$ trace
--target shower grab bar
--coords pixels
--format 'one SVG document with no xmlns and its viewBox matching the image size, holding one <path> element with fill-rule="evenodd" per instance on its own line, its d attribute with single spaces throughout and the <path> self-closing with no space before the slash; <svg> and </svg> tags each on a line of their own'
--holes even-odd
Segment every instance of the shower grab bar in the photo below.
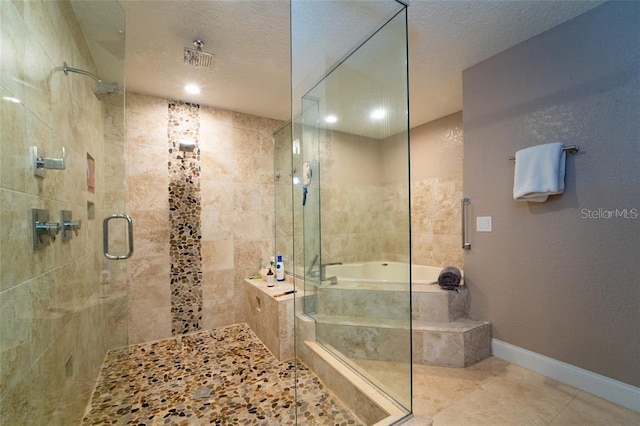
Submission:
<svg viewBox="0 0 640 426">
<path fill-rule="evenodd" d="M 122 260 L 130 258 L 132 255 L 134 250 L 133 239 L 133 222 L 132 218 L 128 215 L 124 214 L 113 214 L 106 217 L 103 222 L 103 244 L 104 256 L 111 260 Z M 112 219 L 124 219 L 127 221 L 128 229 L 128 253 L 125 255 L 113 255 L 109 253 L 108 229 L 109 223 Z"/>
<path fill-rule="evenodd" d="M 462 198 L 461 203 L 462 210 L 461 214 L 462 218 L 462 248 L 465 250 L 471 250 L 471 244 L 467 240 L 467 222 L 466 218 L 467 214 L 467 207 L 470 203 L 470 197 L 466 196 Z"/>
<path fill-rule="evenodd" d="M 580 149 L 578 145 L 569 145 L 571 146 L 563 147 L 563 151 L 568 153 L 571 154 L 575 154 L 580 151 L 578 150 Z M 508 157 L 508 160 L 514 160 L 515 162 L 515 156 L 510 156 L 512 157 Z"/>
</svg>

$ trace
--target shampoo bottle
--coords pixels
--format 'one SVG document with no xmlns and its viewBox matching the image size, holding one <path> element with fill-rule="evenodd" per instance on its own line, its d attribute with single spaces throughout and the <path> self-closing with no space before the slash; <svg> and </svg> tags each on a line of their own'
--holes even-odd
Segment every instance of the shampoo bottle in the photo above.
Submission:
<svg viewBox="0 0 640 426">
<path fill-rule="evenodd" d="M 277 281 L 283 281 L 285 280 L 284 267 L 281 254 L 277 257 L 276 270 L 276 277 Z"/>
<path fill-rule="evenodd" d="M 267 274 L 267 286 L 269 287 L 273 287 L 274 285 L 274 274 L 271 268 L 269 268 Z"/>
</svg>

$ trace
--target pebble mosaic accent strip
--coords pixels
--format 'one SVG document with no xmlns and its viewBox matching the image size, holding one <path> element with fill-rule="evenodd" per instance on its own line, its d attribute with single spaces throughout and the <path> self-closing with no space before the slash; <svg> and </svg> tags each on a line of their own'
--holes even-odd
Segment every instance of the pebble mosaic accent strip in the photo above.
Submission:
<svg viewBox="0 0 640 426">
<path fill-rule="evenodd" d="M 176 101 L 169 101 L 167 129 L 168 133 L 169 213 L 170 239 L 171 281 L 170 285 L 171 297 L 172 335 L 185 334 L 199 330 L 202 319 L 203 300 L 202 285 L 201 231 L 200 164 L 199 134 L 200 122 L 200 105 Z M 180 141 L 189 140 L 195 142 L 196 147 L 193 152 L 180 151 Z"/>
<path fill-rule="evenodd" d="M 245 323 L 223 328 L 175 337 L 152 343 L 139 344 L 113 350 L 108 353 L 82 425 L 126 424 L 147 425 L 286 425 L 364 425 L 333 396 L 307 367 L 300 363 L 296 367 L 293 361 L 281 362 L 274 357 Z M 297 403 L 294 396 L 294 385 L 297 385 Z"/>
</svg>

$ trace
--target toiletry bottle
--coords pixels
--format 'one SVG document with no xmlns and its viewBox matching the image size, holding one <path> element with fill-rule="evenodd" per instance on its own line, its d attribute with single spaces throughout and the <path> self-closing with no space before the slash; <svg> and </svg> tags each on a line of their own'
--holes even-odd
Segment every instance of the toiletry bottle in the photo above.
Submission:
<svg viewBox="0 0 640 426">
<path fill-rule="evenodd" d="M 267 274 L 267 286 L 269 287 L 273 287 L 275 283 L 274 282 L 274 274 L 271 268 L 269 268 Z"/>
<path fill-rule="evenodd" d="M 281 254 L 277 256 L 276 271 L 276 277 L 277 281 L 284 281 L 285 279 L 284 267 Z"/>
</svg>

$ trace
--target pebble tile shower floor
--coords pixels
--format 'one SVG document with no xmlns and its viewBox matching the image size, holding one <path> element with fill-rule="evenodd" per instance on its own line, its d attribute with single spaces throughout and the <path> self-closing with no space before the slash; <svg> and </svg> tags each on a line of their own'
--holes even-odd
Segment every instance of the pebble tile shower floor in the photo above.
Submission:
<svg viewBox="0 0 640 426">
<path fill-rule="evenodd" d="M 296 403 L 294 397 L 294 386 L 296 371 L 293 361 L 279 362 L 266 348 L 245 323 L 223 328 L 171 338 L 156 342 L 135 345 L 110 351 L 107 356 L 83 421 L 83 425 L 109 424 L 162 425 L 294 425 L 296 421 Z M 305 365 L 297 364 L 298 425 L 362 425 L 360 421 L 334 397 Z"/>
</svg>

